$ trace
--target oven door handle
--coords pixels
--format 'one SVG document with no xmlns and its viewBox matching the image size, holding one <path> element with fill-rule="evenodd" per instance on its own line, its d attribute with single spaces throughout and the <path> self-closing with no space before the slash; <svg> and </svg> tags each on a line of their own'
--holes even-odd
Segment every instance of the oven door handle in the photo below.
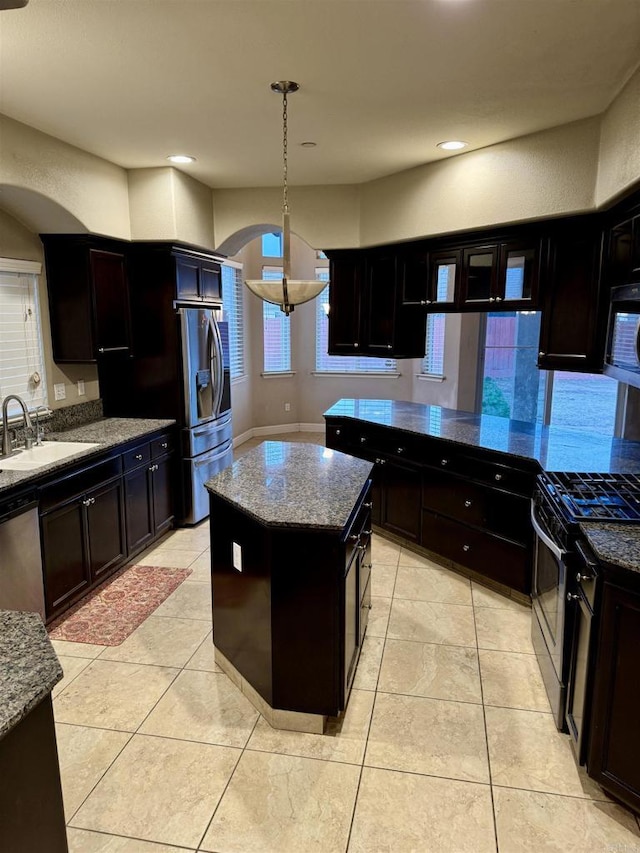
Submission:
<svg viewBox="0 0 640 853">
<path fill-rule="evenodd" d="M 567 552 L 561 549 L 549 536 L 541 526 L 535 513 L 535 504 L 532 500 L 531 507 L 531 522 L 535 533 L 558 560 L 564 562 Z"/>
</svg>

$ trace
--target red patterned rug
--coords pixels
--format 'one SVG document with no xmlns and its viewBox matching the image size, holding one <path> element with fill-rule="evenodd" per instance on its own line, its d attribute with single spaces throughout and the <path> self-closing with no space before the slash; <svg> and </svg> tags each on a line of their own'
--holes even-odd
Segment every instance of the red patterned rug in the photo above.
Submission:
<svg viewBox="0 0 640 853">
<path fill-rule="evenodd" d="M 135 565 L 119 571 L 109 580 L 50 624 L 47 629 L 52 639 L 112 646 L 120 645 L 191 573 L 191 569 L 174 569 Z"/>
</svg>

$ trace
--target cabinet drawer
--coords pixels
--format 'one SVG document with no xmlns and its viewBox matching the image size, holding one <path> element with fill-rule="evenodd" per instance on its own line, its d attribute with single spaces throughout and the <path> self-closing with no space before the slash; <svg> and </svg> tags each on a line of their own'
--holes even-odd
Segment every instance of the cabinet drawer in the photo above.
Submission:
<svg viewBox="0 0 640 853">
<path fill-rule="evenodd" d="M 521 544 L 531 544 L 532 534 L 529 512 L 531 504 L 527 498 L 494 489 L 436 469 L 425 469 L 423 477 L 423 507 L 432 511 L 445 515 L 469 525 L 477 526 Z"/>
<path fill-rule="evenodd" d="M 536 473 L 514 468 L 508 465 L 459 452 L 455 449 L 446 449 L 437 453 L 431 452 L 428 464 L 441 470 L 445 470 L 495 487 L 505 491 L 521 495 L 528 498 L 532 496 Z"/>
<path fill-rule="evenodd" d="M 483 531 L 476 529 L 424 510 L 422 522 L 422 546 L 433 552 L 477 572 L 481 575 L 527 594 L 530 594 L 530 549 Z"/>
<path fill-rule="evenodd" d="M 150 461 L 151 457 L 151 451 L 150 444 L 147 442 L 136 447 L 122 454 L 124 468 L 125 472 L 131 470 Z"/>
<path fill-rule="evenodd" d="M 369 540 L 371 532 L 371 511 L 372 507 L 371 488 L 368 488 L 366 493 L 356 510 L 355 514 L 350 524 L 345 528 L 344 539 L 346 547 L 345 560 L 347 566 L 353 557 L 354 550 L 358 547 L 365 546 L 369 547 Z"/>
<path fill-rule="evenodd" d="M 341 423 L 327 422 L 326 427 L 326 446 L 335 449 L 346 452 L 352 441 L 352 428 L 348 425 Z"/>
<path fill-rule="evenodd" d="M 120 456 L 117 456 L 86 469 L 72 473 L 49 484 L 42 487 L 40 491 L 40 511 L 41 515 L 55 507 L 111 479 L 121 475 L 122 469 Z"/>
<path fill-rule="evenodd" d="M 155 439 L 150 442 L 151 448 L 151 458 L 155 459 L 156 458 L 166 454 L 172 452 L 174 448 L 174 441 L 171 435 L 167 434 Z"/>
</svg>

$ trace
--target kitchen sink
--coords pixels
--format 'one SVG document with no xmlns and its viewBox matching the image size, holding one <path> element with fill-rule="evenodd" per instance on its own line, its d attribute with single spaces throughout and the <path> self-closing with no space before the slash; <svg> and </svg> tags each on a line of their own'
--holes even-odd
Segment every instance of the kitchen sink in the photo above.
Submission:
<svg viewBox="0 0 640 853">
<path fill-rule="evenodd" d="M 7 458 L 0 458 L 0 470 L 25 471 L 37 469 L 45 465 L 60 461 L 86 450 L 97 447 L 99 443 L 81 442 L 48 441 L 39 446 L 35 446 L 29 450 L 23 450 Z"/>
</svg>

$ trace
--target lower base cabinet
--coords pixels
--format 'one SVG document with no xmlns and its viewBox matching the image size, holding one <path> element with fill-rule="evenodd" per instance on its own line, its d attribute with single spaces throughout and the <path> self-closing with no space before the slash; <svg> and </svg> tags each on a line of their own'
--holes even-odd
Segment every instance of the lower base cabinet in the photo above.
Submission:
<svg viewBox="0 0 640 853">
<path fill-rule="evenodd" d="M 168 528 L 173 520 L 173 511 L 171 495 L 171 475 L 172 457 L 166 456 L 126 473 L 124 477 L 127 529 L 127 548 L 130 555 L 139 551 Z"/>
</svg>

